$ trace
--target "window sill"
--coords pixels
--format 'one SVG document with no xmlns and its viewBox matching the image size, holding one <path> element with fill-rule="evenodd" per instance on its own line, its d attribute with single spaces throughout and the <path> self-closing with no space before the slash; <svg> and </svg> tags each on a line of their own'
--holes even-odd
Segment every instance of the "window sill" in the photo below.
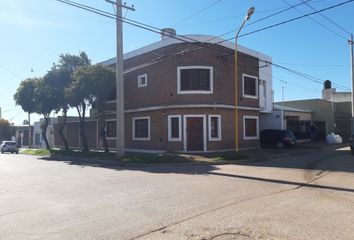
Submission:
<svg viewBox="0 0 354 240">
<path fill-rule="evenodd" d="M 213 94 L 213 92 L 211 91 L 178 91 L 177 94 Z"/>
<path fill-rule="evenodd" d="M 150 141 L 150 138 L 134 138 L 131 140 L 136 141 Z"/>
</svg>

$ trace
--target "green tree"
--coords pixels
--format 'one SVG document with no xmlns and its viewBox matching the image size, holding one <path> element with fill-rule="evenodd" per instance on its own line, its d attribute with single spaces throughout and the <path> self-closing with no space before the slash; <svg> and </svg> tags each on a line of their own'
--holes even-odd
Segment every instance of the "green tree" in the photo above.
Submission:
<svg viewBox="0 0 354 240">
<path fill-rule="evenodd" d="M 50 148 L 46 134 L 50 119 L 50 115 L 52 111 L 56 109 L 56 99 L 51 96 L 55 96 L 55 89 L 52 88 L 52 86 L 48 85 L 44 78 L 40 78 L 36 80 L 35 102 L 36 108 L 35 112 L 39 114 L 42 114 L 44 118 L 44 122 L 41 127 L 42 129 L 42 136 L 45 142 L 46 146 L 47 149 L 50 150 Z"/>
<path fill-rule="evenodd" d="M 9 140 L 10 140 L 13 135 L 13 130 L 12 132 L 11 126 L 8 120 L 2 119 L 0 119 L 0 141 Z"/>
<path fill-rule="evenodd" d="M 59 58 L 58 64 L 54 64 L 52 68 L 44 77 L 46 83 L 52 87 L 54 91 L 54 95 L 52 96 L 56 104 L 55 109 L 56 113 L 62 110 L 62 115 L 59 127 L 59 135 L 63 142 L 65 150 L 68 150 L 69 148 L 68 142 L 65 136 L 64 131 L 67 121 L 67 113 L 69 106 L 68 102 L 68 98 L 65 93 L 65 89 L 70 87 L 73 81 L 73 72 L 79 68 L 83 66 L 90 65 L 90 61 L 88 57 L 85 52 L 80 52 L 79 56 L 68 54 L 61 54 Z"/>
<path fill-rule="evenodd" d="M 30 78 L 22 81 L 14 96 L 17 105 L 20 105 L 24 111 L 31 113 L 36 112 L 34 113 L 42 114 L 44 118 L 44 123 L 42 126 L 42 136 L 45 141 L 47 149 L 50 149 L 50 147 L 46 136 L 47 128 L 49 124 L 49 120 L 50 114 L 56 107 L 54 98 L 51 97 L 55 95 L 55 90 L 49 85 L 45 82 L 43 78 Z"/>
<path fill-rule="evenodd" d="M 105 152 L 109 152 L 106 136 L 106 131 L 105 110 L 106 103 L 112 95 L 112 92 L 115 93 L 115 73 L 112 69 L 99 64 L 85 68 L 82 72 L 83 72 L 81 77 L 84 77 L 86 82 L 91 82 L 90 85 L 92 95 L 90 99 L 88 99 L 89 103 L 95 105 L 97 109 L 100 114 L 99 117 L 103 125 L 100 131 L 105 151 Z"/>
<path fill-rule="evenodd" d="M 80 126 L 80 136 L 84 147 L 84 151 L 88 151 L 88 146 L 87 139 L 85 131 L 85 125 L 86 111 L 88 107 L 94 103 L 97 105 L 100 110 L 104 115 L 104 106 L 108 96 L 114 86 L 114 72 L 108 68 L 98 64 L 97 65 L 89 66 L 82 67 L 75 71 L 73 77 L 73 82 L 70 88 L 67 88 L 66 92 L 70 100 L 69 105 L 76 108 L 79 116 Z M 103 134 L 105 147 L 105 151 L 108 151 L 107 143 L 105 138 L 105 134 Z"/>
<path fill-rule="evenodd" d="M 30 113 L 34 113 L 36 109 L 36 104 L 34 103 L 36 84 L 36 80 L 37 82 L 38 78 L 29 78 L 27 79 L 22 81 L 17 89 L 16 94 L 15 92 L 14 98 L 16 105 L 20 105 L 25 112 Z"/>
</svg>

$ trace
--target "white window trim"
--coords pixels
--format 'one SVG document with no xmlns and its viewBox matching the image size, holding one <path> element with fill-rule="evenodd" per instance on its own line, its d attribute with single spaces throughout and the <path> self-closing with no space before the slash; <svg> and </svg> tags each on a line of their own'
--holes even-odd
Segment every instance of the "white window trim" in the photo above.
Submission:
<svg viewBox="0 0 354 240">
<path fill-rule="evenodd" d="M 117 123 L 116 119 L 106 119 L 105 122 L 105 126 L 106 136 L 107 134 L 107 122 L 115 121 L 116 123 L 117 125 Z M 114 140 L 117 138 L 115 137 L 106 137 L 107 140 Z M 116 134 L 117 136 L 117 133 Z"/>
<path fill-rule="evenodd" d="M 211 66 L 181 66 L 177 67 L 177 94 L 213 94 L 213 67 Z M 181 76 L 180 71 L 185 69 L 206 69 L 210 70 L 210 80 L 209 78 L 210 84 L 210 90 L 208 91 L 197 91 L 193 90 L 191 91 L 181 90 L 181 82 L 180 84 Z"/>
<path fill-rule="evenodd" d="M 149 141 L 150 139 L 150 118 L 149 116 L 145 116 L 143 117 L 133 117 L 132 120 L 132 139 L 135 140 Z M 148 137 L 146 138 L 139 138 L 141 137 L 136 138 L 135 135 L 135 120 L 144 120 L 142 119 L 147 119 L 148 121 Z"/>
<path fill-rule="evenodd" d="M 203 119 L 203 150 L 204 152 L 207 151 L 207 138 L 206 119 L 206 115 L 183 115 L 183 146 L 184 152 L 187 152 L 187 118 L 200 117 L 204 118 Z"/>
<path fill-rule="evenodd" d="M 143 87 L 147 86 L 147 80 L 148 82 L 147 75 L 148 74 L 142 74 L 144 75 L 139 75 L 138 78 L 138 87 Z M 145 79 L 145 84 L 141 84 L 141 83 L 140 79 L 144 77 Z"/>
<path fill-rule="evenodd" d="M 182 139 L 182 122 L 181 115 L 169 115 L 168 118 L 168 141 L 181 141 Z M 177 138 L 173 138 L 172 135 L 172 128 L 171 119 L 174 118 L 178 118 L 179 124 L 178 123 L 179 129 L 179 137 Z"/>
<path fill-rule="evenodd" d="M 209 136 L 208 140 L 211 141 L 221 141 L 221 115 L 208 115 L 208 136 Z M 211 129 L 211 119 L 212 117 L 216 117 L 218 120 L 218 135 L 220 136 L 216 137 L 212 137 L 211 134 L 212 136 Z"/>
<path fill-rule="evenodd" d="M 259 139 L 259 117 L 257 116 L 249 116 L 245 115 L 244 117 L 243 115 L 243 136 L 245 140 L 248 140 Z M 257 126 L 256 132 L 256 136 L 248 137 L 246 137 L 246 130 L 245 123 L 246 119 L 256 119 L 257 121 L 256 128 Z"/>
<path fill-rule="evenodd" d="M 258 77 L 246 74 L 242 74 L 242 93 L 243 97 L 248 98 L 250 98 L 257 99 L 259 94 L 258 95 L 259 88 L 258 83 L 259 85 L 258 81 Z M 245 94 L 245 90 L 244 77 L 247 77 L 255 79 L 256 94 L 255 96 L 251 95 L 249 95 Z"/>
</svg>

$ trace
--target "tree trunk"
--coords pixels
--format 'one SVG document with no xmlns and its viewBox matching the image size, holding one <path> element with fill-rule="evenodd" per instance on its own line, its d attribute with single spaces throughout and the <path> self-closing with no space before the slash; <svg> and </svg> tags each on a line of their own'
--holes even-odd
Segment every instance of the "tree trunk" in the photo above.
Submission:
<svg viewBox="0 0 354 240">
<path fill-rule="evenodd" d="M 81 141 L 83 144 L 83 152 L 87 152 L 89 151 L 88 147 L 87 138 L 85 132 L 85 117 L 86 105 L 84 102 L 82 105 L 82 114 L 79 113 L 80 130 L 80 135 Z M 77 108 L 78 112 L 79 112 L 79 108 Z"/>
<path fill-rule="evenodd" d="M 105 114 L 104 112 L 104 108 L 102 112 L 103 126 L 101 130 L 101 136 L 103 141 L 104 149 L 105 153 L 108 153 L 109 151 L 107 140 L 106 124 Z"/>
<path fill-rule="evenodd" d="M 67 107 L 66 107 L 64 108 L 63 109 L 63 116 L 62 114 L 63 121 L 60 125 L 59 130 L 59 135 L 64 145 L 64 148 L 67 152 L 69 149 L 69 147 L 68 142 L 64 133 L 64 130 L 66 126 L 67 120 Z"/>
<path fill-rule="evenodd" d="M 49 123 L 49 117 L 45 114 L 43 114 L 44 118 L 44 125 L 42 125 L 42 136 L 45 142 L 47 150 L 51 150 L 48 142 L 47 135 L 46 137 L 47 130 Z"/>
</svg>

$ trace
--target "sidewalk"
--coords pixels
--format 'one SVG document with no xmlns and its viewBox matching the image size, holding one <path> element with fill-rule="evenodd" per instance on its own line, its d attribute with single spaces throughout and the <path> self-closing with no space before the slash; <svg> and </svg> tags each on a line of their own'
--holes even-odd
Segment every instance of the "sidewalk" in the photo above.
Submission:
<svg viewBox="0 0 354 240">
<path fill-rule="evenodd" d="M 328 144 L 328 143 L 324 141 L 319 141 L 321 142 L 306 142 L 297 144 L 295 147 L 291 148 L 284 148 L 280 149 L 274 148 L 263 148 L 247 150 L 241 151 L 255 161 L 265 161 L 274 158 L 289 156 L 300 155 L 308 153 L 313 152 L 319 151 L 323 149 L 333 148 L 337 148 L 346 147 L 347 145 L 346 143 L 340 144 Z"/>
</svg>

